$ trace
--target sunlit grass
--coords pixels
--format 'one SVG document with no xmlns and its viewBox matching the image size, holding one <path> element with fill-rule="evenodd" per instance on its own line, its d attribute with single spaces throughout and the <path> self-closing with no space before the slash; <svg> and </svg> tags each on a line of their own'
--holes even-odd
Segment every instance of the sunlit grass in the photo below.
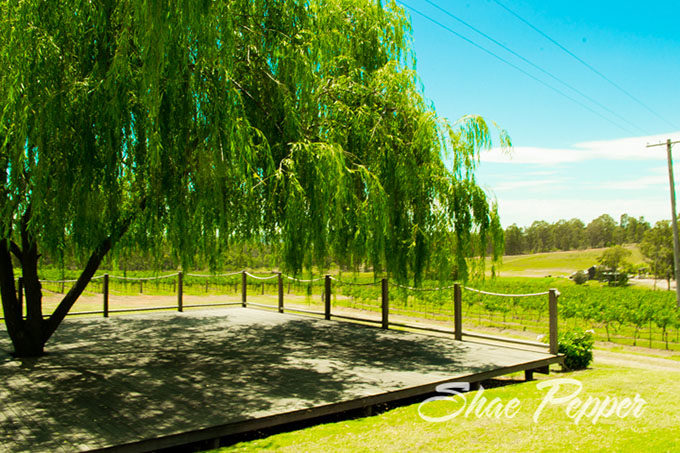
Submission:
<svg viewBox="0 0 680 453">
<path fill-rule="evenodd" d="M 677 449 L 677 440 L 680 436 L 680 406 L 674 403 L 680 390 L 680 373 L 652 371 L 598 365 L 593 369 L 579 372 L 553 374 L 538 381 L 482 390 L 488 402 L 498 397 L 505 406 L 515 397 L 521 403 L 514 418 L 478 417 L 473 413 L 466 417 L 462 415 L 442 423 L 427 422 L 418 415 L 419 404 L 395 409 L 377 416 L 322 425 L 232 446 L 219 451 L 250 451 L 273 450 L 296 451 L 509 451 L 669 451 Z M 591 418 L 583 417 L 577 425 L 566 413 L 566 404 L 547 405 L 535 423 L 533 417 L 549 389 L 537 389 L 537 383 L 556 378 L 578 379 L 583 387 L 578 397 L 585 401 L 590 396 L 603 400 L 606 396 L 633 399 L 637 393 L 648 403 L 639 419 L 631 415 L 619 419 L 615 414 L 594 424 Z M 435 402 L 421 408 L 425 415 L 440 416 L 453 412 L 460 407 L 449 402 Z M 572 386 L 564 386 L 556 396 L 566 396 L 576 389 Z M 478 392 L 470 392 L 466 396 L 468 407 Z"/>
<path fill-rule="evenodd" d="M 563 251 L 518 255 L 505 256 L 500 267 L 500 275 L 555 276 L 566 276 L 578 270 L 584 270 L 597 264 L 597 260 L 605 249 L 592 249 L 568 251 Z M 632 252 L 627 261 L 635 265 L 644 263 L 644 259 L 636 244 L 624 246 Z"/>
</svg>

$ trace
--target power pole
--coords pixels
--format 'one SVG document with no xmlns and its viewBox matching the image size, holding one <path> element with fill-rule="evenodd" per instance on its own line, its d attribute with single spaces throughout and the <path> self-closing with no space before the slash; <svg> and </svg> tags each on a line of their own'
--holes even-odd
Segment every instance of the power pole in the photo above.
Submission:
<svg viewBox="0 0 680 453">
<path fill-rule="evenodd" d="M 674 176 L 672 160 L 672 154 L 671 150 L 673 144 L 680 143 L 680 141 L 672 142 L 670 138 L 665 142 L 667 153 L 667 155 L 669 178 L 671 202 L 672 222 L 674 245 L 674 270 L 676 286 L 676 303 L 678 308 L 680 308 L 680 250 L 678 234 L 678 230 L 676 210 L 676 203 L 674 181 Z M 647 147 L 663 146 L 664 142 L 659 144 L 647 145 Z"/>
</svg>

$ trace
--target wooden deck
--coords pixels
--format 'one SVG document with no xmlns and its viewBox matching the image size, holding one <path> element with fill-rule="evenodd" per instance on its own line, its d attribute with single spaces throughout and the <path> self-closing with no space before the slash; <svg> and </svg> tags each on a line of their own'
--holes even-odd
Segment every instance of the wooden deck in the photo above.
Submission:
<svg viewBox="0 0 680 453">
<path fill-rule="evenodd" d="M 559 360 L 553 355 L 510 347 L 455 341 L 451 338 L 375 328 L 356 324 L 253 309 L 232 308 L 201 311 L 122 316 L 107 319 L 95 318 L 67 319 L 47 346 L 48 354 L 40 359 L 16 360 L 5 352 L 12 348 L 4 329 L 0 331 L 0 433 L 0 451 L 53 452 L 110 448 L 122 451 L 144 451 L 208 439 L 362 407 L 432 392 L 437 384 L 456 380 L 474 382 L 511 372 L 544 367 Z"/>
</svg>

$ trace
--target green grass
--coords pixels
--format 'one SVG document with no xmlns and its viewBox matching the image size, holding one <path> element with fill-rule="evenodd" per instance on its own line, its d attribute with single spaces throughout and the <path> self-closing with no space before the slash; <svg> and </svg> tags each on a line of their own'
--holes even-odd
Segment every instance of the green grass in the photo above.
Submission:
<svg viewBox="0 0 680 453">
<path fill-rule="evenodd" d="M 525 276 L 569 275 L 578 270 L 584 270 L 597 263 L 597 259 L 605 249 L 593 249 L 569 251 L 562 251 L 521 255 L 504 256 L 500 269 L 500 275 L 527 275 Z M 635 265 L 645 263 L 637 245 L 629 245 L 625 247 L 632 251 L 632 255 L 628 258 L 628 262 Z"/>
<path fill-rule="evenodd" d="M 680 436 L 680 406 L 674 403 L 680 390 L 680 373 L 664 372 L 596 365 L 595 369 L 577 372 L 553 374 L 538 381 L 482 390 L 488 402 L 497 397 L 505 406 L 515 397 L 521 402 L 517 414 L 512 418 L 477 417 L 472 413 L 467 417 L 462 415 L 442 423 L 427 422 L 419 416 L 417 404 L 392 410 L 377 416 L 316 426 L 224 448 L 220 452 L 273 450 L 296 451 L 471 451 L 629 451 L 671 451 L 677 449 L 677 440 Z M 578 379 L 583 387 L 578 397 L 585 401 L 590 396 L 602 399 L 607 396 L 633 399 L 637 393 L 648 403 L 639 419 L 631 415 L 622 419 L 615 416 L 601 419 L 594 425 L 591 418 L 583 418 L 577 425 L 566 413 L 566 405 L 548 405 L 542 412 L 536 424 L 532 417 L 549 390 L 537 388 L 537 383 L 556 378 Z M 461 406 L 441 400 L 422 407 L 423 413 L 430 416 L 442 416 L 453 412 Z M 570 386 L 562 389 L 556 396 L 566 396 L 576 388 Z M 468 408 L 477 392 L 466 393 Z"/>
</svg>

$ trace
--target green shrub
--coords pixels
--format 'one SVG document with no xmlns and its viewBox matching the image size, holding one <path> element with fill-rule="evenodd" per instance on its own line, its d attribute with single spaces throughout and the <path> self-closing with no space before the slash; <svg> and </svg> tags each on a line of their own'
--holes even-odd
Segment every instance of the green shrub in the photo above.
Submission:
<svg viewBox="0 0 680 453">
<path fill-rule="evenodd" d="M 558 340 L 558 352 L 565 355 L 563 367 L 566 370 L 575 370 L 587 368 L 593 357 L 592 351 L 594 342 L 592 332 L 579 329 L 568 331 L 559 335 Z"/>
<path fill-rule="evenodd" d="M 582 270 L 578 270 L 573 276 L 573 280 L 576 284 L 580 285 L 585 283 L 588 279 L 588 274 Z"/>
</svg>

